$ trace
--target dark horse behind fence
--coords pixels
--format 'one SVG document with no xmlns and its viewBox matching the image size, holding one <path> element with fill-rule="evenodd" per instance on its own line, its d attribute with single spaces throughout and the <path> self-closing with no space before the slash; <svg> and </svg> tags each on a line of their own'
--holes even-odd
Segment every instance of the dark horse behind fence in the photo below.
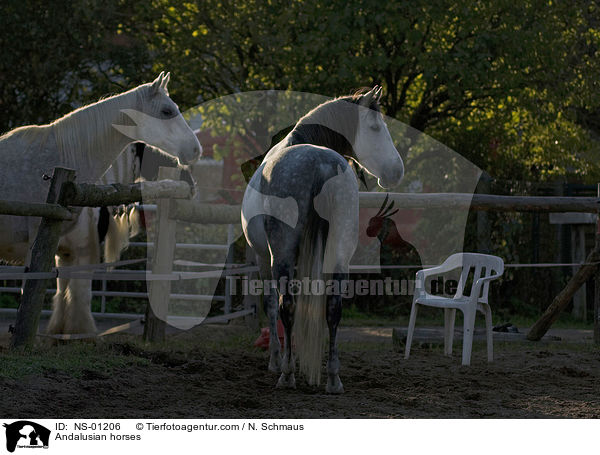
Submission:
<svg viewBox="0 0 600 455">
<path fill-rule="evenodd" d="M 279 312 L 285 329 L 284 356 L 280 357 L 281 346 L 276 336 L 271 338 L 269 370 L 281 373 L 277 387 L 295 387 L 295 361 L 292 351 L 292 328 L 300 367 L 310 384 L 320 384 L 322 347 L 327 322 L 329 330 L 329 355 L 327 365 L 327 393 L 343 393 L 343 386 L 339 377 L 339 362 L 336 343 L 336 332 L 341 316 L 341 283 L 348 278 L 349 263 L 358 243 L 358 186 L 356 176 L 348 164 L 347 157 L 359 162 L 367 172 L 376 176 L 381 187 L 390 187 L 399 183 L 404 173 L 403 163 L 394 145 L 378 105 L 381 89 L 377 87 L 365 93 L 336 99 L 319 105 L 300 120 L 286 136 L 269 151 L 249 182 L 242 204 L 242 226 L 247 240 L 256 252 L 261 278 L 270 282 L 265 292 L 265 310 L 268 315 L 271 333 L 276 335 Z M 328 287 L 315 293 L 301 287 L 294 278 L 312 283 L 322 280 Z"/>
</svg>

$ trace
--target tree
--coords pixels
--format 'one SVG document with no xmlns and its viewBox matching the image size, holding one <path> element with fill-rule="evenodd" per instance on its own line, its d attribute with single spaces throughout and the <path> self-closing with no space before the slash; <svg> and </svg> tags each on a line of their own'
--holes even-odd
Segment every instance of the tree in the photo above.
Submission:
<svg viewBox="0 0 600 455">
<path fill-rule="evenodd" d="M 383 111 L 387 114 L 435 137 L 492 173 L 545 180 L 569 174 L 579 179 L 594 179 L 598 173 L 589 150 L 598 150 L 588 131 L 597 131 L 600 114 L 598 51 L 600 27 L 597 1 L 556 2 L 549 0 L 476 0 L 460 3 L 437 0 L 416 0 L 409 2 L 381 2 L 374 0 L 311 0 L 234 2 L 230 0 L 160 0 L 127 2 L 123 0 L 59 2 L 50 6 L 38 0 L 7 1 L 0 19 L 0 43 L 6 51 L 0 66 L 0 126 L 4 130 L 29 122 L 48 121 L 86 102 L 147 80 L 165 68 L 174 74 L 170 92 L 183 110 L 209 99 L 233 93 L 269 89 L 305 91 L 331 96 L 345 95 L 362 86 L 384 85 Z"/>
<path fill-rule="evenodd" d="M 147 66 L 148 57 L 142 42 L 121 34 L 120 22 L 129 16 L 127 2 L 122 0 L 90 1 L 83 0 L 46 2 L 38 0 L 5 0 L 2 5 L 2 14 L 0 18 L 0 47 L 3 51 L 0 61 L 0 133 L 16 127 L 28 124 L 49 122 L 85 103 L 97 100 L 100 96 L 120 91 L 129 87 L 132 81 L 138 81 L 139 68 Z"/>
</svg>

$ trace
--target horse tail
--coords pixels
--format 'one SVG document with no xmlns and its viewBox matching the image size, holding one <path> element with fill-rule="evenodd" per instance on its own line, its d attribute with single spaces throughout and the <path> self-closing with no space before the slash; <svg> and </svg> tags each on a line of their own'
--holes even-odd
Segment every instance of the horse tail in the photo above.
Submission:
<svg viewBox="0 0 600 455">
<path fill-rule="evenodd" d="M 119 260 L 121 253 L 129 245 L 129 225 L 127 213 L 122 214 L 109 217 L 108 228 L 105 239 L 104 250 L 104 258 L 105 262 L 115 262 Z"/>
<path fill-rule="evenodd" d="M 118 261 L 121 255 L 122 251 L 126 249 L 129 245 L 129 239 L 137 235 L 143 231 L 142 213 L 136 205 L 134 205 L 127 211 L 124 211 L 121 215 L 109 216 L 108 221 L 108 225 L 105 238 L 104 251 L 104 258 L 105 262 L 114 262 Z"/>
<path fill-rule="evenodd" d="M 128 213 L 129 233 L 129 238 L 132 238 L 144 231 L 143 224 L 143 218 L 142 220 L 143 215 L 141 210 L 137 205 L 133 205 Z"/>
<path fill-rule="evenodd" d="M 306 377 L 309 385 L 320 385 L 323 342 L 327 328 L 325 315 L 326 303 L 326 296 L 324 289 L 317 295 L 312 295 L 309 289 L 302 289 L 296 301 L 293 330 L 300 370 Z M 316 213 L 311 213 L 309 217 L 308 225 L 303 237 L 299 248 L 298 263 L 298 279 L 309 278 L 311 282 L 315 280 L 322 280 L 322 267 L 323 263 L 325 228 L 324 223 Z"/>
</svg>

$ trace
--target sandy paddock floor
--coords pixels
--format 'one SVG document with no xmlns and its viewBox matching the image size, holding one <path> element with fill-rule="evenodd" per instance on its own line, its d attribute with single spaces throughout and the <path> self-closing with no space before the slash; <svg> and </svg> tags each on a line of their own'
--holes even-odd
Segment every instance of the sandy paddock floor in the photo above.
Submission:
<svg viewBox="0 0 600 455">
<path fill-rule="evenodd" d="M 135 335 L 118 335 L 94 344 L 88 343 L 86 348 L 121 361 L 108 369 L 95 365 L 65 369 L 46 365 L 36 374 L 0 378 L 1 417 L 95 418 L 369 418 L 479 418 L 600 417 L 600 352 L 589 344 L 560 342 L 540 344 L 513 343 L 495 343 L 496 359 L 490 365 L 485 360 L 485 346 L 476 344 L 471 367 L 461 367 L 459 351 L 453 358 L 444 357 L 439 346 L 415 347 L 409 360 L 404 360 L 401 352 L 394 349 L 389 329 L 344 329 L 340 344 L 342 368 L 341 377 L 347 392 L 340 396 L 325 395 L 324 386 L 308 386 L 299 375 L 297 390 L 277 390 L 274 386 L 278 377 L 267 371 L 268 353 L 251 346 L 255 335 L 243 326 L 208 326 L 170 337 L 167 343 L 159 347 L 144 346 Z M 0 363 L 8 351 L 2 347 Z M 8 337 L 3 335 L 2 344 L 6 345 Z"/>
</svg>

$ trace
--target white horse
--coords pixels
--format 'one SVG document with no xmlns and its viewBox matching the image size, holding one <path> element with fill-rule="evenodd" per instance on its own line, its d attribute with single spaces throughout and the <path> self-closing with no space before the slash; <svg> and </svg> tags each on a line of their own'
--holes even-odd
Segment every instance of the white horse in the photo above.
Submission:
<svg viewBox="0 0 600 455">
<path fill-rule="evenodd" d="M 141 231 L 140 213 L 135 206 L 110 215 L 111 208 L 98 208 L 84 207 L 74 228 L 60 239 L 56 259 L 56 266 L 70 266 L 96 264 L 101 261 L 100 244 L 104 241 L 103 257 L 105 262 L 113 262 L 119 259 L 122 251 L 129 245 L 129 239 Z M 47 328 L 49 334 L 95 333 L 96 327 L 91 312 L 92 284 L 90 279 L 80 279 L 58 278 L 57 283 L 57 291 L 53 298 L 53 312 Z M 156 180 L 159 166 L 183 168 L 182 179 L 186 181 L 193 187 L 194 183 L 190 170 L 185 166 L 181 166 L 175 158 L 165 154 L 158 149 L 141 143 L 135 143 L 128 146 L 102 177 L 99 183 L 106 184 L 119 183 L 126 184 L 144 180 Z"/>
<path fill-rule="evenodd" d="M 75 169 L 77 182 L 96 183 L 126 146 L 135 141 L 141 141 L 158 147 L 185 164 L 196 161 L 202 150 L 198 139 L 183 118 L 176 104 L 168 97 L 167 85 L 171 75 L 162 73 L 152 83 L 144 84 L 126 92 L 78 109 L 47 125 L 35 125 L 20 127 L 0 137 L 0 193 L 3 199 L 28 202 L 44 202 L 49 188 L 49 182 L 42 177 L 52 174 L 54 168 L 60 166 Z M 26 263 L 39 223 L 39 218 L 0 215 L 0 258 L 13 262 Z M 63 223 L 62 234 L 66 234 L 77 224 L 76 220 Z"/>
<path fill-rule="evenodd" d="M 96 183 L 129 142 L 140 141 L 153 145 L 176 157 L 185 164 L 195 161 L 201 153 L 201 147 L 197 138 L 183 118 L 176 104 L 169 98 L 167 88 L 170 74 L 161 73 L 153 83 L 144 84 L 126 92 L 78 109 L 48 125 L 20 127 L 0 137 L 0 193 L 3 199 L 28 202 L 44 202 L 51 182 L 43 179 L 43 175 L 51 175 L 55 167 L 60 166 L 75 169 L 77 182 Z M 0 219 L 0 258 L 22 263 L 26 258 L 39 224 L 39 218 L 8 216 L 2 215 Z M 64 233 L 73 226 L 74 222 L 64 223 Z"/>
</svg>

